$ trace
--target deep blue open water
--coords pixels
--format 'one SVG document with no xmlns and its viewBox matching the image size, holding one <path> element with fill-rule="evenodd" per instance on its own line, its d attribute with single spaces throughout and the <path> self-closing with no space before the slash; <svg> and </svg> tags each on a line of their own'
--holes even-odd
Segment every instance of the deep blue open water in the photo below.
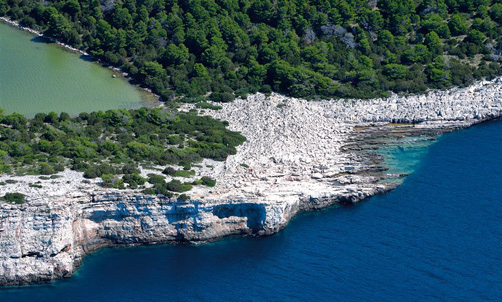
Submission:
<svg viewBox="0 0 502 302">
<path fill-rule="evenodd" d="M 99 251 L 87 257 L 83 266 L 73 278 L 41 286 L 0 290 L 0 301 L 282 301 L 502 301 L 502 121 L 496 121 L 444 135 L 423 154 L 415 171 L 397 190 L 355 205 L 299 215 L 283 232 L 267 238 L 230 238 L 214 243 L 198 246 L 164 246 L 108 249 Z M 413 156 L 402 154 L 405 159 Z"/>
</svg>

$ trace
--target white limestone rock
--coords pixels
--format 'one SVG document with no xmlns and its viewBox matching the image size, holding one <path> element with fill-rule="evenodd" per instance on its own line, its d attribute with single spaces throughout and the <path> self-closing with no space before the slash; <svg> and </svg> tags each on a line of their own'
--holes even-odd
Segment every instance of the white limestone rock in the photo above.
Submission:
<svg viewBox="0 0 502 302">
<path fill-rule="evenodd" d="M 299 212 L 322 208 L 334 204 L 352 203 L 392 189 L 395 185 L 377 183 L 383 174 L 369 154 L 356 153 L 366 139 L 377 133 L 372 129 L 383 129 L 378 133 L 402 131 L 399 125 L 386 125 L 390 123 L 416 123 L 405 126 L 414 131 L 440 132 L 469 126 L 477 122 L 502 116 L 502 79 L 477 83 L 471 87 L 446 91 L 430 91 L 427 95 L 402 97 L 394 95 L 387 99 L 308 101 L 273 94 L 269 97 L 259 94 L 249 96 L 247 100 L 236 100 L 231 103 L 221 104 L 222 109 L 217 111 L 205 110 L 206 114 L 230 122 L 230 129 L 241 132 L 247 139 L 235 155 L 229 156 L 225 162 L 204 160 L 196 172 L 198 176 L 207 175 L 217 179 L 217 185 L 213 188 L 197 186 L 189 193 L 193 200 L 187 203 L 156 196 L 146 196 L 131 190 L 119 191 L 100 188 L 98 182 L 84 183 L 81 173 L 67 170 L 59 174 L 61 178 L 42 180 L 36 176 L 18 176 L 0 175 L 0 182 L 11 181 L 0 188 L 0 195 L 10 192 L 19 192 L 29 196 L 27 204 L 17 205 L 0 203 L 0 284 L 21 284 L 46 281 L 71 276 L 88 252 L 104 246 L 169 242 L 204 242 L 225 236 L 243 234 L 270 235 L 285 227 L 291 218 Z M 28 185 L 39 181 L 43 188 L 33 188 Z M 143 174 L 161 171 L 144 169 Z M 187 105 L 181 110 L 190 110 L 194 105 Z"/>
</svg>

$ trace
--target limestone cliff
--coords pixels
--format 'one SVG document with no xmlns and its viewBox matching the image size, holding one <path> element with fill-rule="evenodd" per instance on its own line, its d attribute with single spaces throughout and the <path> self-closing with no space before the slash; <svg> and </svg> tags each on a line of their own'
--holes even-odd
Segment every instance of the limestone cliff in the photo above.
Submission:
<svg viewBox="0 0 502 302">
<path fill-rule="evenodd" d="M 241 131 L 248 139 L 235 155 L 222 162 L 203 163 L 197 175 L 210 175 L 219 181 L 215 188 L 195 188 L 190 194 L 192 201 L 184 202 L 159 196 L 149 196 L 130 190 L 121 191 L 101 189 L 98 185 L 82 183 L 81 174 L 65 170 L 60 179 L 46 180 L 40 189 L 29 185 L 35 178 L 31 176 L 18 177 L 5 175 L 0 176 L 0 181 L 14 180 L 0 188 L 0 193 L 16 191 L 29 195 L 27 203 L 20 205 L 0 203 L 0 285 L 9 285 L 44 282 L 73 275 L 86 254 L 98 248 L 106 246 L 176 242 L 203 242 L 231 235 L 270 235 L 282 229 L 299 212 L 319 209 L 335 204 L 350 204 L 394 188 L 396 183 L 381 181 L 394 176 L 387 174 L 381 157 L 373 151 L 390 138 L 399 139 L 408 136 L 430 136 L 502 116 L 502 80 L 479 83 L 472 87 L 444 92 L 434 91 L 425 96 L 360 101 L 322 101 L 310 102 L 273 95 L 269 97 L 258 95 L 223 105 L 223 110 L 205 113 L 229 121 L 232 130 Z"/>
</svg>

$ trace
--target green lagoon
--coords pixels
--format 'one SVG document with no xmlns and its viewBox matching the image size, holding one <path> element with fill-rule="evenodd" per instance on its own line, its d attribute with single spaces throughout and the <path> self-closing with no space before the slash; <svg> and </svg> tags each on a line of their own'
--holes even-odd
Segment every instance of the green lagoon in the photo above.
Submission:
<svg viewBox="0 0 502 302">
<path fill-rule="evenodd" d="M 55 44 L 47 43 L 42 39 L 33 35 L 0 22 L 0 106 L 8 113 L 16 112 L 29 116 L 34 116 L 37 112 L 63 111 L 73 114 L 101 110 L 124 108 L 132 109 L 152 105 L 155 97 L 128 83 L 126 79 L 118 75 L 114 78 L 114 71 L 102 67 L 98 63 L 87 61 L 79 55 L 68 51 Z"/>
</svg>

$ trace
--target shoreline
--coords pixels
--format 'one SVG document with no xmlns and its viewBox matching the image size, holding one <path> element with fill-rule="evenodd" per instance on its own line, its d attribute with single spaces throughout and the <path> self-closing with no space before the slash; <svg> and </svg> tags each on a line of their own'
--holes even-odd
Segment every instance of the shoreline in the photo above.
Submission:
<svg viewBox="0 0 502 302">
<path fill-rule="evenodd" d="M 446 91 L 433 91 L 426 95 L 362 101 L 307 101 L 274 94 L 268 97 L 258 94 L 223 105 L 221 110 L 207 110 L 203 113 L 228 121 L 230 129 L 242 132 L 248 139 L 237 151 L 224 162 L 204 161 L 197 170 L 197 176 L 209 175 L 218 180 L 215 188 L 195 188 L 188 194 L 193 198 L 188 202 L 181 202 L 161 196 L 148 196 L 132 190 L 104 190 L 95 183 L 82 184 L 80 173 L 66 170 L 61 179 L 43 181 L 43 189 L 31 188 L 27 185 L 39 178 L 32 176 L 0 176 L 0 180 L 15 179 L 18 183 L 0 187 L 0 191 L 20 191 L 30 196 L 26 204 L 19 205 L 0 203 L 0 285 L 14 285 L 46 282 L 71 276 L 82 263 L 82 259 L 91 252 L 104 247 L 174 243 L 199 244 L 234 235 L 266 236 L 274 234 L 286 227 L 292 218 L 303 212 L 322 209 L 337 204 L 352 204 L 391 190 L 400 184 L 380 182 L 397 177 L 388 173 L 375 149 L 390 139 L 400 141 L 412 136 L 434 137 L 441 134 L 502 117 L 502 79 L 477 83 L 471 87 Z M 191 105 L 187 105 L 181 110 L 189 110 Z"/>
<path fill-rule="evenodd" d="M 161 106 L 164 104 L 160 100 L 160 96 L 152 92 L 152 90 L 148 88 L 135 83 L 134 79 L 130 77 L 128 73 L 123 71 L 119 68 L 113 66 L 109 64 L 103 64 L 100 59 L 95 58 L 94 56 L 82 50 L 75 48 L 70 45 L 64 43 L 54 38 L 46 36 L 42 33 L 38 31 L 31 28 L 20 25 L 19 22 L 12 20 L 7 17 L 0 17 L 0 22 L 4 23 L 10 26 L 21 30 L 46 40 L 68 51 L 84 56 L 103 67 L 111 70 L 117 73 L 122 77 L 127 80 L 130 85 L 135 86 L 139 90 L 150 95 L 152 100 L 159 103 L 157 106 Z"/>
</svg>

